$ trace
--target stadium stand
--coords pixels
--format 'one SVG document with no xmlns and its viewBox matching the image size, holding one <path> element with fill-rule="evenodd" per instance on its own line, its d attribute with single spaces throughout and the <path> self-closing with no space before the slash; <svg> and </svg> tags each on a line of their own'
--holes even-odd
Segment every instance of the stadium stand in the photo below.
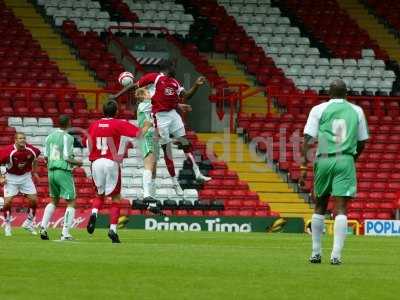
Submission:
<svg viewBox="0 0 400 300">
<path fill-rule="evenodd" d="M 268 95 L 274 99 L 275 103 L 286 107 L 289 112 L 280 116 L 276 115 L 268 116 L 264 114 L 254 114 L 238 113 L 238 126 L 245 129 L 247 138 L 250 140 L 255 137 L 275 137 L 272 155 L 273 160 L 278 164 L 279 152 L 279 128 L 285 127 L 287 131 L 286 152 L 287 162 L 279 162 L 278 167 L 280 171 L 287 172 L 289 181 L 294 182 L 298 181 L 299 170 L 292 153 L 291 143 L 289 143 L 289 139 L 296 130 L 300 133 L 305 123 L 310 107 L 327 98 L 318 96 L 315 92 L 307 90 L 302 92 L 294 88 L 288 88 L 278 80 L 273 83 L 266 82 Z M 351 100 L 362 106 L 369 117 L 372 138 L 366 152 L 360 159 L 358 166 L 359 170 L 360 194 L 354 203 L 360 203 L 350 207 L 351 216 L 361 220 L 366 217 L 371 216 L 382 218 L 388 218 L 393 217 L 395 193 L 397 188 L 396 183 L 389 184 L 388 174 L 384 172 L 381 178 L 386 178 L 385 189 L 380 186 L 381 191 L 386 191 L 385 195 L 378 204 L 374 188 L 378 189 L 379 185 L 373 185 L 374 177 L 383 172 L 381 169 L 375 169 L 373 174 L 361 175 L 368 170 L 370 159 L 377 161 L 375 167 L 379 164 L 378 155 L 382 154 L 384 140 L 388 139 L 384 132 L 378 131 L 384 124 L 388 126 L 383 128 L 391 130 L 395 128 L 398 117 L 398 103 L 396 99 L 389 99 L 380 103 L 380 108 L 387 116 L 381 118 L 376 115 L 377 99 L 372 97 L 356 97 Z M 237 24 L 235 19 L 226 15 L 224 8 L 211 1 L 192 1 L 193 6 L 198 8 L 201 16 L 207 17 L 209 22 L 216 25 L 218 32 L 214 40 L 214 51 L 218 53 L 235 53 L 239 63 L 242 55 L 243 63 L 247 65 L 247 71 L 256 70 L 267 63 L 271 70 L 276 70 L 273 60 L 268 59 L 265 53 L 260 54 L 263 63 L 259 63 L 259 53 L 251 38 L 248 38 Z M 250 51 L 253 55 L 244 55 L 240 51 L 240 47 L 236 48 L 239 43 L 247 51 L 246 43 L 250 45 Z M 372 57 L 374 51 L 370 49 L 363 49 L 360 54 L 366 57 Z M 310 171 L 305 192 L 309 192 L 312 188 L 312 174 Z M 396 141 L 389 147 L 393 153 L 397 153 L 398 146 Z M 259 143 L 258 148 L 261 152 L 268 150 L 264 143 Z M 256 56 L 254 66 L 248 63 Z M 228 7 L 232 7 L 233 1 L 227 1 Z M 239 11 L 244 15 L 246 10 L 242 7 Z M 361 85 L 358 91 L 362 91 L 365 86 Z M 393 77 L 393 73 L 388 71 L 389 76 Z M 282 73 L 277 77 L 282 79 Z M 234 40 L 237 36 L 238 43 Z M 224 33 L 226 37 L 220 37 Z M 392 141 L 397 138 L 391 137 Z M 370 202 L 375 204 L 366 205 Z M 373 191 L 367 189 L 372 187 Z M 391 158 L 398 157 L 392 155 Z M 390 89 L 385 92 L 389 93 Z"/>
<path fill-rule="evenodd" d="M 237 21 L 254 40 L 259 45 L 272 57 L 276 65 L 302 90 L 308 89 L 323 90 L 333 78 L 342 78 L 352 90 L 360 92 L 364 90 L 376 93 L 378 89 L 386 93 L 390 93 L 395 76 L 392 71 L 385 71 L 385 63 L 380 58 L 388 58 L 383 55 L 381 50 L 368 39 L 362 41 L 363 36 L 358 26 L 347 17 L 340 17 L 340 9 L 335 5 L 328 6 L 325 1 L 320 10 L 313 1 L 306 2 L 302 1 L 288 1 L 296 11 L 298 15 L 305 14 L 304 21 L 314 25 L 319 31 L 319 36 L 332 51 L 335 59 L 321 58 L 318 48 L 312 48 L 308 39 L 301 36 L 299 28 L 290 25 L 290 21 L 287 17 L 283 17 L 279 8 L 272 6 L 266 2 L 258 5 L 251 5 L 246 2 L 229 4 L 224 1 L 220 1 L 230 15 L 235 17 Z M 338 25 L 337 35 L 331 36 L 327 34 L 332 20 L 342 19 L 343 24 Z M 376 60 L 373 51 L 361 51 L 372 48 L 378 54 Z M 357 81 L 362 81 L 361 73 L 366 75 L 362 83 Z M 342 34 L 342 28 L 346 34 Z M 302 9 L 299 12 L 299 5 Z"/>
<path fill-rule="evenodd" d="M 392 26 L 395 31 L 398 32 L 400 31 L 400 21 L 398 18 L 398 13 L 400 10 L 400 3 L 394 0 L 384 1 L 370 0 L 366 0 L 368 1 L 363 1 L 364 3 L 373 9 L 374 13 L 378 16 L 382 18 L 386 21 L 388 25 Z"/>
<path fill-rule="evenodd" d="M 111 21 L 110 14 L 106 11 L 101 10 L 101 6 L 99 2 L 93 1 L 75 1 L 39 0 L 38 4 L 44 6 L 47 15 L 53 17 L 56 26 L 61 26 L 65 20 L 71 20 L 75 22 L 79 31 L 85 32 L 90 31 L 94 31 L 98 33 L 105 32 L 110 26 L 119 25 L 124 25 L 124 22 Z M 140 21 L 138 25 L 142 26 L 165 27 L 172 33 L 187 35 L 191 24 L 193 21 L 193 17 L 184 13 L 182 5 L 176 4 L 172 1 L 153 1 L 149 2 L 145 1 L 140 2 L 136 1 L 126 1 L 126 5 L 135 12 Z M 126 7 L 119 2 L 119 7 L 115 7 L 115 9 L 126 11 Z M 132 22 L 132 17 L 128 17 Z"/>
<path fill-rule="evenodd" d="M 171 181 L 165 177 L 166 173 L 161 163 L 158 181 L 159 192 L 158 196 L 166 209 L 166 214 L 191 215 L 224 215 L 263 216 L 271 214 L 268 204 L 259 201 L 256 193 L 250 191 L 247 184 L 239 181 L 235 172 L 229 171 L 223 163 L 209 164 L 210 174 L 214 171 L 217 181 L 212 182 L 201 192 L 206 196 L 199 201 L 197 190 L 185 189 L 184 197 L 178 199 L 171 188 Z M 84 54 L 88 55 L 88 66 L 92 66 L 98 78 L 105 81 L 111 85 L 115 79 L 114 75 L 122 69 L 110 54 L 105 51 L 105 45 L 102 41 L 104 28 L 99 26 L 100 22 L 92 23 L 99 27 L 90 27 L 90 29 L 98 29 L 98 31 L 90 30 L 86 31 L 78 19 L 79 27 L 67 17 L 64 21 L 64 12 L 69 11 L 70 5 L 77 10 L 83 10 L 90 15 L 92 10 L 98 13 L 104 5 L 93 4 L 93 0 L 82 3 L 78 1 L 63 2 L 51 1 L 38 1 L 41 6 L 45 8 L 45 12 L 52 14 L 54 25 L 60 26 L 64 33 L 76 47 L 80 58 L 86 58 Z M 16 130 L 24 132 L 28 137 L 28 142 L 38 146 L 42 146 L 44 137 L 52 130 L 53 120 L 47 116 L 55 117 L 60 113 L 75 113 L 77 118 L 73 119 L 73 126 L 86 128 L 91 120 L 99 116 L 99 112 L 86 110 L 86 106 L 68 106 L 59 103 L 60 108 L 55 106 L 57 94 L 54 99 L 46 95 L 45 104 L 48 109 L 32 113 L 28 111 L 22 115 L 20 111 L 16 112 L 12 109 L 4 109 L 4 116 L 1 120 L 6 134 L 1 137 L 2 144 L 12 143 L 12 137 Z M 123 162 L 124 172 L 123 187 L 123 195 L 130 199 L 140 197 L 140 162 L 134 149 L 129 149 L 128 156 Z M 89 207 L 94 190 L 88 175 L 90 176 L 90 169 L 86 151 L 79 148 L 75 149 L 77 157 L 83 157 L 85 162 L 84 167 L 75 170 L 77 189 L 79 197 L 78 207 L 84 209 Z M 174 156 L 180 157 L 176 166 L 183 169 L 180 173 L 180 179 L 183 185 L 193 186 L 193 175 L 182 159 L 182 151 L 176 151 Z M 39 172 L 44 179 L 40 182 L 38 189 L 39 195 L 45 199 L 40 202 L 45 205 L 47 198 L 47 192 L 46 169 L 42 160 Z M 112 71 L 106 74 L 102 74 L 100 69 L 94 69 L 103 61 L 109 62 Z M 196 149 L 205 150 L 204 146 L 193 133 L 189 135 Z M 221 180 L 229 187 L 225 192 L 215 192 L 216 184 L 221 184 Z M 120 18 L 121 14 L 119 12 L 124 6 L 119 5 L 114 11 L 114 18 Z M 230 190 L 237 185 L 241 186 L 241 191 L 236 193 Z M 231 203 L 223 201 L 235 196 L 238 201 Z M 147 213 L 143 210 L 133 209 L 131 213 Z M 61 9 L 63 14 L 58 16 L 54 8 Z M 124 200 L 123 208 L 128 208 L 129 203 Z M 101 24 L 105 24 L 106 14 L 100 14 L 104 17 Z M 44 94 L 39 96 L 33 94 L 33 98 L 43 98 Z M 220 211 L 225 206 L 230 209 Z M 122 114 L 120 117 L 133 117 Z M 116 25 L 110 21 L 107 25 Z M 69 99 L 74 99 L 78 95 L 74 95 Z M 18 203 L 24 204 L 21 198 Z M 110 203 L 106 202 L 106 210 Z M 80 98 L 83 104 L 85 99 Z M 103 66 L 104 70 L 109 69 Z M 196 49 L 192 47 L 190 51 Z M 26 116 L 22 120 L 21 116 Z"/>
<path fill-rule="evenodd" d="M 265 115 L 265 113 L 238 113 L 238 126 L 245 130 L 245 137 L 248 141 L 257 136 L 279 138 L 279 128 L 286 128 L 288 135 L 303 128 L 310 107 L 327 98 L 318 97 L 318 91 L 324 94 L 328 81 L 341 76 L 351 86 L 354 92 L 372 94 L 352 99 L 364 108 L 369 118 L 372 141 L 358 163 L 360 193 L 350 206 L 349 217 L 360 220 L 367 218 L 392 218 L 395 207 L 396 193 L 400 188 L 400 181 L 392 171 L 400 168 L 391 162 L 397 159 L 399 141 L 396 134 L 389 135 L 398 131 L 399 107 L 395 99 L 379 102 L 372 95 L 376 92 L 390 93 L 395 74 L 386 68 L 387 55 L 340 8 L 334 14 L 329 12 L 338 6 L 336 1 L 330 1 L 318 8 L 320 13 L 341 20 L 341 29 L 348 25 L 353 36 L 359 33 L 360 37 L 354 51 L 349 47 L 335 48 L 335 43 L 329 44 L 329 36 L 317 27 L 321 19 L 310 10 L 308 32 L 317 37 L 334 58 L 321 57 L 321 51 L 311 45 L 309 40 L 302 35 L 301 27 L 291 26 L 292 22 L 275 4 L 267 0 L 241 1 L 222 1 L 202 0 L 186 2 L 182 5 L 167 1 L 46 1 L 38 0 L 38 4 L 57 28 L 61 30 L 78 51 L 77 57 L 84 60 L 99 79 L 112 88 L 117 74 L 123 69 L 107 50 L 103 41 L 108 26 L 129 24 L 136 21 L 145 26 L 149 25 L 150 16 L 155 20 L 151 25 L 168 28 L 180 41 L 170 40 L 181 48 L 182 52 L 209 81 L 217 91 L 230 85 L 227 80 L 201 51 L 212 50 L 220 54 L 227 54 L 246 66 L 245 70 L 256 77 L 257 84 L 264 86 L 268 96 L 282 114 Z M 180 180 L 185 188 L 184 199 L 178 199 L 171 193 L 170 183 L 160 165 L 158 183 L 166 214 L 187 215 L 227 215 L 257 216 L 274 215 L 269 206 L 249 185 L 241 180 L 240 173 L 232 171 L 229 162 L 207 162 L 205 146 L 193 132 L 190 137 L 209 174 L 214 178 L 197 192 L 193 191 L 193 175 L 187 163 L 180 159 Z M 6 91 L 1 94 L 2 107 L 0 125 L 4 129 L 0 139 L 2 145 L 10 143 L 16 128 L 25 132 L 33 144 L 39 145 L 52 127 L 51 119 L 42 117 L 55 117 L 60 112 L 76 114 L 75 125 L 86 129 L 90 118 L 97 118 L 96 112 L 89 115 L 84 98 L 73 93 L 60 102 L 56 93 L 48 95 L 37 93 L 32 94 L 32 112 L 27 108 L 30 103 L 17 101 L 26 99 L 26 95 Z M 141 167 L 135 150 L 130 149 L 124 164 L 124 196 L 132 198 L 140 196 L 138 173 Z M 52 64 L 53 76 L 44 79 L 34 78 L 28 86 L 71 86 L 55 65 L 39 47 L 30 45 L 37 51 L 29 65 L 40 58 Z M 287 139 L 286 150 L 287 162 L 279 162 L 278 142 L 273 145 L 272 158 L 280 172 L 285 173 L 290 184 L 298 180 L 299 170 Z M 13 27 L 16 23 L 25 34 L 30 34 L 4 5 L 1 9 L 3 33 L 10 36 L 4 55 L 15 50 L 14 43 Z M 86 173 L 88 164 L 86 160 L 85 167 L 76 171 L 80 207 L 90 207 L 90 196 L 94 192 Z M 26 84 L 25 76 L 33 76 L 29 68 L 25 75 L 0 78 L 0 83 L 15 86 Z M 158 31 L 141 33 L 119 30 L 114 34 L 134 36 L 148 34 L 155 35 Z M 46 182 L 42 181 L 38 189 L 41 195 L 46 195 Z M 379 108 L 386 116 L 376 115 L 376 103 L 383 103 Z M 288 6 L 297 7 L 301 1 L 284 1 Z M 263 152 L 270 150 L 262 143 L 258 143 L 258 151 Z M 311 172 L 304 192 L 311 191 Z M 76 154 L 85 158 L 85 153 L 77 147 Z M 40 173 L 45 176 L 46 170 L 41 161 Z M 133 214 L 145 213 L 141 208 L 132 210 Z M 301 10 L 296 15 L 301 20 L 306 17 Z M 206 24 L 210 24 L 209 31 L 197 29 L 205 28 Z M 182 153 L 175 148 L 176 156 L 181 157 Z M 40 77 L 46 69 L 41 68 L 38 72 Z M 124 205 L 128 210 L 130 203 L 125 200 Z M 10 116 L 27 117 L 19 120 Z M 306 1 L 307 7 L 312 5 L 312 1 Z M 55 82 L 56 78 L 62 80 L 63 84 Z M 127 112 L 123 117 L 133 117 Z M 12 66 L 7 66 L 3 70 L 9 70 Z M 30 36 L 31 44 L 36 42 Z"/>
</svg>

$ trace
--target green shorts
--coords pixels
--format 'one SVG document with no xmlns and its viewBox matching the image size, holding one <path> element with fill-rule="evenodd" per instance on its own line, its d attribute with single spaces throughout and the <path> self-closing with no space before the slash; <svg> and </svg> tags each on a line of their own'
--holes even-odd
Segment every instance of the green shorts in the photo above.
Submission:
<svg viewBox="0 0 400 300">
<path fill-rule="evenodd" d="M 48 174 L 49 186 L 50 197 L 55 199 L 59 199 L 61 198 L 65 200 L 70 201 L 75 200 L 76 196 L 75 186 L 72 173 L 69 171 L 58 169 L 52 169 L 54 170 L 49 170 Z"/>
<path fill-rule="evenodd" d="M 334 155 L 336 156 L 322 157 L 318 157 L 314 165 L 314 192 L 317 197 L 326 196 L 330 195 L 340 197 L 354 197 L 357 190 L 357 182 L 354 158 L 350 155 Z"/>
<path fill-rule="evenodd" d="M 139 145 L 144 159 L 145 158 L 151 153 L 154 153 L 156 157 L 156 159 L 158 159 L 159 153 L 159 145 L 158 141 L 155 141 L 154 138 L 153 133 L 147 133 L 141 140 L 140 138 Z"/>
</svg>

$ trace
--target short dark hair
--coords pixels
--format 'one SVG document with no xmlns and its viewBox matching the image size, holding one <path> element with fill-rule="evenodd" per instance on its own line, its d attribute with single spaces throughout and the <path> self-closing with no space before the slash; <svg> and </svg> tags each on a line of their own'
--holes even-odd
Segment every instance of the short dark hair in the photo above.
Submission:
<svg viewBox="0 0 400 300">
<path fill-rule="evenodd" d="M 67 128 L 69 124 L 70 120 L 70 117 L 67 115 L 61 115 L 60 114 L 58 123 L 61 128 Z"/>
<path fill-rule="evenodd" d="M 159 66 L 160 67 L 160 71 L 165 73 L 166 75 L 174 77 L 175 75 L 176 64 L 170 59 L 168 59 L 163 61 L 162 61 Z"/>
<path fill-rule="evenodd" d="M 106 117 L 115 117 L 117 113 L 118 107 L 118 106 L 117 102 L 113 100 L 108 100 L 103 106 L 103 112 Z"/>
<path fill-rule="evenodd" d="M 337 79 L 338 80 L 334 80 L 330 85 L 329 91 L 329 95 L 334 98 L 345 98 L 347 93 L 347 88 L 345 83 L 343 80 Z"/>
</svg>

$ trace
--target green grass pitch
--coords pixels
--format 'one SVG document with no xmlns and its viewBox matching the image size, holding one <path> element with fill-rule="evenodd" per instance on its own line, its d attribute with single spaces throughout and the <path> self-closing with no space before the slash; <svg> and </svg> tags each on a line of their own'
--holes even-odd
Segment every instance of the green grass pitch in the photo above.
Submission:
<svg viewBox="0 0 400 300">
<path fill-rule="evenodd" d="M 97 230 L 92 238 L 83 229 L 71 232 L 77 240 L 72 242 L 41 241 L 38 236 L 31 236 L 21 230 L 13 230 L 13 237 L 7 238 L 0 232 L 0 300 L 75 299 L 194 299 L 319 299 L 400 299 L 400 238 L 349 237 L 346 242 L 342 266 L 332 266 L 328 264 L 332 238 L 324 238 L 323 265 L 310 265 L 307 260 L 310 253 L 310 237 L 304 234 L 265 234 L 162 232 L 120 230 L 121 244 L 111 244 L 104 230 Z M 58 237 L 60 231 L 49 231 L 51 239 Z"/>
</svg>

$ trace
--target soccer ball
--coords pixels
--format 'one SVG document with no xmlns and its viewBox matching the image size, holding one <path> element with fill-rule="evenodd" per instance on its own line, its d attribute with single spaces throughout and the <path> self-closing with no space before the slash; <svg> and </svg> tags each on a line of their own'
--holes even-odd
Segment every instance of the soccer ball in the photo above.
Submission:
<svg viewBox="0 0 400 300">
<path fill-rule="evenodd" d="M 118 82 L 123 86 L 125 87 L 133 83 L 134 77 L 134 75 L 132 73 L 128 72 L 123 72 L 119 75 L 118 80 Z"/>
</svg>

